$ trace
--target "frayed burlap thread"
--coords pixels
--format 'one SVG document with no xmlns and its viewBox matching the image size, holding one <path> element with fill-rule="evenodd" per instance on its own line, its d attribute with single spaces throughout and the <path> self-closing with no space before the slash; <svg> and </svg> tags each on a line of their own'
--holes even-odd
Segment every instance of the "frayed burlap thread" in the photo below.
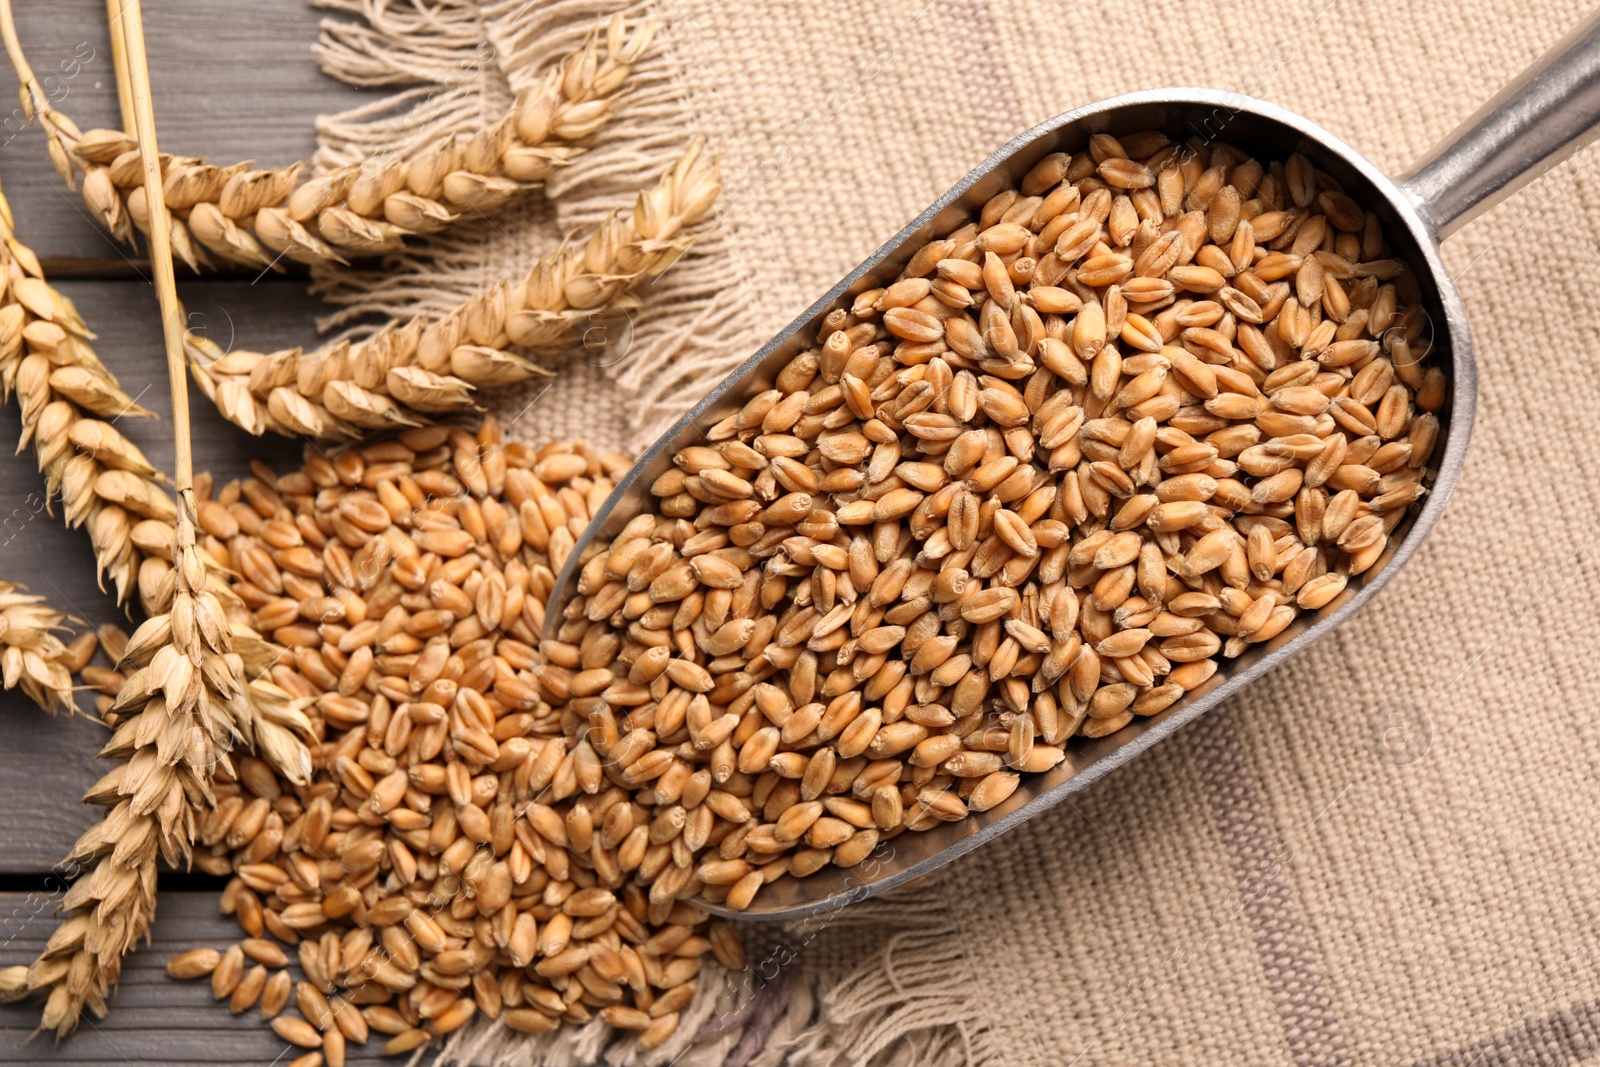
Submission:
<svg viewBox="0 0 1600 1067">
<path fill-rule="evenodd" d="M 425 85 L 450 87 L 465 82 L 460 52 L 472 53 L 483 40 L 483 30 L 476 0 L 440 0 L 424 5 L 387 4 L 379 0 L 318 0 L 317 7 L 346 17 L 324 19 L 316 52 L 325 72 L 350 84 L 370 88 L 404 85 L 410 88 L 396 100 L 387 100 L 340 117 L 406 107 L 408 95 L 420 96 L 435 93 Z M 411 117 L 407 112 L 386 130 L 380 124 L 356 121 L 346 129 L 335 120 L 324 120 L 324 126 L 339 127 L 338 148 L 324 143 L 317 160 L 319 168 L 357 160 L 372 153 L 360 151 L 363 131 L 370 135 L 371 150 L 411 127 Z M 335 158 L 341 147 L 349 153 L 342 160 Z"/>
<path fill-rule="evenodd" d="M 992 1016 L 970 966 L 959 910 L 950 906 L 952 887 L 949 875 L 941 875 L 831 914 L 786 925 L 784 942 L 796 952 L 805 995 L 791 995 L 790 1012 L 774 1027 L 754 1065 L 802 1067 L 893 1067 L 900 1064 L 948 1067 L 996 1062 L 987 1024 Z"/>
</svg>

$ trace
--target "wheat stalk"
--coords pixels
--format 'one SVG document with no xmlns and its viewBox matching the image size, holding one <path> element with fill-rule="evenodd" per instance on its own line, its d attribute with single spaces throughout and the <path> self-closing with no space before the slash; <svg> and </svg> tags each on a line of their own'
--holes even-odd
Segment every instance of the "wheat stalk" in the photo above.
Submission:
<svg viewBox="0 0 1600 1067">
<path fill-rule="evenodd" d="M 225 353 L 210 339 L 191 333 L 185 338 L 193 376 L 226 418 L 256 435 L 265 431 L 322 438 L 354 437 L 362 430 L 418 425 L 437 414 L 475 409 L 474 391 L 551 373 L 524 353 L 546 357 L 571 349 L 595 316 L 633 306 L 633 288 L 666 269 L 693 241 L 688 229 L 707 216 L 720 191 L 718 169 L 698 137 L 657 184 L 640 193 L 631 212 L 620 212 L 538 262 L 523 281 L 501 283 L 438 318 L 418 317 L 357 343 L 340 341 L 307 354 L 295 348 L 268 354 L 244 349 Z"/>
<path fill-rule="evenodd" d="M 151 196 L 151 258 L 162 307 L 174 412 L 176 509 L 173 516 L 172 567 L 163 573 L 154 597 L 158 610 L 134 632 L 119 667 L 134 670 L 110 708 L 116 729 L 100 755 L 119 760 L 88 795 L 109 809 L 106 816 L 79 839 L 66 863 L 89 872 L 76 881 L 63 902 L 67 915 L 21 983 L 28 991 L 49 990 L 40 1026 L 63 1036 L 75 1028 L 85 1009 L 102 1016 L 125 954 L 146 934 L 154 912 L 157 856 L 174 865 L 190 860 L 196 809 L 212 802 L 210 778 L 219 765 L 231 772 L 228 756 L 240 722 L 251 719 L 243 658 L 232 649 L 226 612 L 196 542 L 194 482 L 181 326 L 161 195 Z M 128 73 L 141 150 L 151 182 L 159 169 L 138 0 L 124 0 L 121 15 Z M 0 983 L 17 993 L 13 976 Z"/>
<path fill-rule="evenodd" d="M 450 136 L 402 155 L 384 155 L 334 169 L 299 183 L 305 164 L 258 169 L 245 162 L 219 166 L 194 157 L 162 155 L 160 181 L 170 220 L 169 240 L 177 255 L 196 271 L 209 261 L 208 252 L 225 261 L 264 269 L 285 258 L 305 263 L 337 263 L 398 249 L 406 237 L 443 230 L 463 213 L 493 212 L 531 183 L 544 179 L 584 151 L 579 144 L 611 119 L 631 70 L 654 38 L 654 19 L 630 22 L 619 13 L 515 102 L 502 119 L 471 137 Z M 0 31 L 21 83 L 24 115 L 41 123 L 55 167 L 71 187 L 81 170 L 83 200 L 97 220 L 119 240 L 130 241 L 135 227 L 149 233 L 150 207 L 135 139 L 123 130 L 83 130 L 51 104 L 29 66 L 16 33 L 9 0 L 0 0 Z"/>
</svg>

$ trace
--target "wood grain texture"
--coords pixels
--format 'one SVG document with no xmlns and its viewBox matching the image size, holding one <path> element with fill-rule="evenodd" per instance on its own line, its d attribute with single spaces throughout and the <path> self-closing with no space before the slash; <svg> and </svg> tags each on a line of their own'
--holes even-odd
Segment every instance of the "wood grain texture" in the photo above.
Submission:
<svg viewBox="0 0 1600 1067">
<path fill-rule="evenodd" d="M 166 961 L 177 953 L 206 944 L 223 950 L 242 936 L 234 920 L 219 913 L 216 892 L 193 891 L 160 894 L 152 942 L 127 959 L 114 1006 L 105 1020 L 87 1020 L 76 1034 L 58 1046 L 45 1034 L 24 1045 L 37 1021 L 37 1005 L 30 1002 L 0 1006 L 0 1062 L 63 1067 L 131 1063 L 181 1064 L 196 1067 L 265 1067 L 290 1061 L 303 1049 L 290 1053 L 254 1009 L 233 1017 L 225 1004 L 213 1000 L 208 980 L 177 982 L 165 973 Z M 60 895 L 59 883 L 31 893 L 0 893 L 0 965 L 27 963 L 41 950 L 53 926 L 51 914 Z M 382 1034 L 365 1046 L 348 1046 L 349 1061 L 375 1061 Z"/>
<path fill-rule="evenodd" d="M 365 103 L 373 96 L 322 74 L 311 51 L 323 15 L 301 0 L 158 0 L 144 6 L 158 132 L 163 150 L 229 163 L 251 158 L 261 165 L 283 165 L 309 158 L 315 150 L 315 117 Z M 6 87 L 4 118 L 0 122 L 0 177 L 19 223 L 20 236 L 40 255 L 52 277 L 133 275 L 142 257 L 111 240 L 87 217 L 77 193 L 68 191 L 46 158 L 42 135 L 16 112 L 15 82 L 8 66 L 0 78 Z M 59 108 L 85 128 L 118 126 L 119 117 L 103 0 L 15 0 L 19 35 L 34 71 Z"/>
<path fill-rule="evenodd" d="M 73 803 L 104 772 L 93 757 L 106 731 L 95 722 L 52 719 L 19 694 L 0 692 L 0 720 L 6 736 L 0 747 L 0 809 L 29 813 L 6 827 L 0 855 L 0 874 L 39 873 L 51 868 L 92 820 L 94 812 Z M 29 450 L 0 464 L 0 577 L 22 582 L 63 610 L 95 624 L 123 619 L 111 596 L 97 589 L 93 555 L 86 532 L 66 530 L 59 518 L 44 511 L 43 483 Z M 120 419 L 116 425 L 162 469 L 171 469 L 173 447 L 158 309 L 150 286 L 123 282 L 67 282 L 59 288 L 80 307 L 98 333 L 97 352 L 119 376 L 128 393 L 163 419 Z M 268 351 L 313 339 L 316 304 L 297 283 L 190 281 L 184 287 L 194 328 L 204 328 L 221 346 L 244 342 Z M 260 458 L 281 471 L 300 459 L 300 445 L 278 436 L 254 438 L 224 421 L 197 390 L 191 390 L 197 470 L 211 470 L 220 481 L 247 474 L 251 460 Z M 20 426 L 15 402 L 0 407 L 0 441 L 18 441 Z"/>
</svg>

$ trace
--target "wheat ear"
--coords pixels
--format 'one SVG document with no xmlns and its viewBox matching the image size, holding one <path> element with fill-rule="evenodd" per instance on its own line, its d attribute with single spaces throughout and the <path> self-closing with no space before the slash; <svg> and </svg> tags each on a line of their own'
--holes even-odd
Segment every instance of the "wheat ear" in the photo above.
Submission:
<svg viewBox="0 0 1600 1067">
<path fill-rule="evenodd" d="M 184 341 L 185 315 L 176 290 L 172 248 L 167 238 L 167 214 L 160 182 L 160 163 L 138 0 L 120 0 L 128 93 L 149 195 L 151 265 L 161 310 L 172 407 L 175 450 L 174 481 L 177 503 L 172 554 L 173 565 L 159 591 L 156 606 L 166 613 L 153 615 L 134 633 L 121 665 L 146 672 L 148 693 L 164 692 L 168 711 L 188 723 L 205 722 L 215 747 L 214 757 L 225 761 L 230 735 L 211 726 L 212 718 L 239 732 L 264 725 L 251 723 L 244 659 L 234 648 L 224 601 L 216 592 L 205 558 L 196 545 L 197 509 Z M 192 682 L 175 690 L 169 680 L 184 673 L 180 665 L 186 661 Z"/>
<path fill-rule="evenodd" d="M 146 610 L 153 616 L 168 608 L 179 623 L 185 617 L 184 598 L 206 608 L 206 617 L 195 616 L 194 622 L 219 622 L 214 636 L 209 626 L 197 632 L 206 648 L 188 643 L 181 625 L 173 630 L 174 639 L 189 657 L 218 652 L 229 667 L 243 667 L 232 680 L 243 688 L 228 704 L 238 736 L 292 782 L 310 782 L 310 751 L 303 740 L 313 729 L 299 704 L 268 675 L 282 651 L 250 628 L 251 614 L 229 584 L 229 573 L 195 543 L 194 456 L 189 429 L 189 383 L 184 375 L 187 359 L 184 338 L 186 321 L 173 272 L 173 248 L 157 234 L 170 234 L 171 227 L 160 225 L 150 239 L 150 257 L 162 313 L 162 335 L 166 343 L 166 369 L 173 399 L 174 470 L 178 502 L 171 540 L 171 563 Z M 153 219 L 170 218 L 156 174 L 160 163 L 142 26 L 137 8 L 133 8 L 134 24 L 124 29 L 117 73 L 117 97 L 138 128 L 139 153 L 150 185 L 156 189 L 149 201 Z M 125 0 L 106 0 L 115 34 L 118 4 L 126 11 Z M 166 596 L 166 577 L 173 577 L 178 601 Z"/>
<path fill-rule="evenodd" d="M 120 601 L 126 601 L 135 590 L 145 549 L 154 538 L 169 544 L 173 505 L 161 483 L 163 479 L 138 448 L 114 427 L 122 417 L 153 417 L 126 394 L 89 345 L 93 336 L 70 301 L 46 283 L 35 254 L 16 238 L 9 204 L 0 196 L 0 392 L 18 395 L 23 430 L 18 450 L 32 442 L 50 496 L 60 495 L 68 526 L 87 525 L 102 574 L 110 578 Z"/>
<path fill-rule="evenodd" d="M 197 271 L 213 252 L 220 260 L 256 267 L 269 267 L 284 258 L 305 263 L 339 263 L 396 249 L 409 236 L 440 231 L 464 213 L 488 213 L 581 154 L 581 144 L 611 119 L 633 66 L 649 46 L 655 31 L 654 19 L 630 21 L 618 14 L 517 100 L 507 114 L 485 130 L 468 137 L 451 136 L 406 153 L 374 157 L 300 181 L 305 164 L 261 169 L 244 162 L 219 166 L 194 157 L 162 155 L 160 177 L 169 218 L 169 240 L 176 254 Z M 150 208 L 135 138 L 122 130 L 94 129 L 84 132 L 51 104 L 29 66 L 16 33 L 9 0 L 0 0 L 0 32 L 21 83 L 23 112 L 45 128 L 52 162 L 71 187 L 81 170 L 83 200 L 97 220 L 119 240 L 131 240 L 135 227 L 149 233 Z"/>
<path fill-rule="evenodd" d="M 247 350 L 224 352 L 206 337 L 188 334 L 191 373 L 226 418 L 254 434 L 271 432 L 326 438 L 352 437 L 364 430 L 421 424 L 437 414 L 475 409 L 474 392 L 551 373 L 529 356 L 552 356 L 576 347 L 584 328 L 605 312 L 625 310 L 636 304 L 633 288 L 664 270 L 692 243 L 691 228 L 708 215 L 720 191 L 718 168 L 697 138 L 654 186 L 640 193 L 631 212 L 620 212 L 538 262 L 523 281 L 501 283 L 438 318 L 418 317 L 356 343 L 341 341 L 309 353 L 293 349 L 266 354 Z"/>
<path fill-rule="evenodd" d="M 0 191 L 0 395 L 17 394 L 23 427 L 19 449 L 32 443 L 49 496 L 60 496 L 66 525 L 87 528 L 101 574 L 109 578 L 120 602 L 126 603 L 136 592 L 147 615 L 162 611 L 161 589 L 171 570 L 178 512 L 163 475 L 113 424 L 123 417 L 152 415 L 128 397 L 89 344 L 93 336 L 70 301 L 46 283 L 35 254 L 15 237 L 10 207 Z M 228 607 L 233 641 L 250 671 L 250 715 L 240 726 L 248 741 L 288 777 L 303 780 L 309 776 L 310 754 L 296 735 L 309 730 L 309 721 L 288 702 L 286 694 L 263 676 L 278 652 L 248 627 L 248 613 L 228 587 L 226 572 L 211 557 L 202 555 L 208 572 L 207 589 Z"/>
</svg>

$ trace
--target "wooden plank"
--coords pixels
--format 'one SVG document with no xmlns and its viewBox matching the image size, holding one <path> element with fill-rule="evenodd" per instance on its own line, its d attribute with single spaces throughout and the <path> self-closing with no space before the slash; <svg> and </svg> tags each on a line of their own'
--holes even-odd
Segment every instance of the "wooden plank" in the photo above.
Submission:
<svg viewBox="0 0 1600 1067">
<path fill-rule="evenodd" d="M 95 812 L 73 803 L 103 773 L 93 756 L 105 732 L 96 722 L 52 720 L 20 695 L 0 692 L 0 720 L 7 740 L 0 747 L 0 809 L 29 813 L 8 825 L 0 855 L 0 875 L 35 873 L 50 870 L 92 820 Z M 92 552 L 86 532 L 65 530 L 59 518 L 43 511 L 43 481 L 34 465 L 31 447 L 24 455 L 0 463 L 0 577 L 25 583 L 61 609 L 97 624 L 122 618 L 111 597 L 98 591 Z M 124 282 L 68 282 L 59 288 L 81 308 L 100 337 L 96 350 L 138 402 L 164 416 L 160 419 L 121 419 L 116 425 L 159 466 L 170 470 L 173 453 L 168 392 L 158 310 L 150 287 Z M 316 304 L 296 282 L 193 281 L 183 286 L 194 324 L 202 324 L 220 345 L 245 344 L 270 350 L 313 340 Z M 260 458 L 282 471 L 298 464 L 300 445 L 275 435 L 255 439 L 222 419 L 196 388 L 191 390 L 196 465 L 223 480 L 248 473 L 250 460 Z M 15 402 L 0 406 L 0 441 L 17 441 L 20 428 Z"/>
<path fill-rule="evenodd" d="M 309 158 L 315 149 L 315 118 L 366 102 L 374 96 L 322 74 L 311 51 L 322 15 L 303 0 L 149 0 L 144 9 L 160 142 L 167 151 L 231 162 L 250 158 L 263 165 L 283 165 Z M 41 256 L 53 277 L 133 275 L 129 251 L 109 239 L 85 213 L 77 193 L 69 192 L 48 162 L 39 130 L 25 127 L 20 113 L 8 113 L 0 133 L 0 173 L 23 239 Z M 19 36 L 37 76 L 60 108 L 85 129 L 120 125 L 104 0 L 52 0 L 16 3 Z"/>
<path fill-rule="evenodd" d="M 182 951 L 207 944 L 222 950 L 242 936 L 236 922 L 218 912 L 216 891 L 185 891 L 160 894 L 152 942 L 126 959 L 118 993 L 105 1020 L 87 1020 L 73 1036 L 57 1046 L 48 1034 L 23 1045 L 39 1019 L 36 1001 L 0 1006 L 0 1061 L 21 1064 L 48 1064 L 60 1067 L 129 1063 L 185 1064 L 194 1067 L 266 1067 L 285 1064 L 302 1050 L 290 1051 L 254 1010 L 232 1017 L 226 1005 L 213 1000 L 209 981 L 178 982 L 165 974 L 165 961 Z M 45 944 L 54 923 L 52 913 L 62 888 L 54 884 L 32 892 L 0 893 L 0 966 L 30 962 Z M 349 1045 L 348 1057 L 351 1062 L 376 1059 L 382 1036 L 364 1046 Z"/>
</svg>

